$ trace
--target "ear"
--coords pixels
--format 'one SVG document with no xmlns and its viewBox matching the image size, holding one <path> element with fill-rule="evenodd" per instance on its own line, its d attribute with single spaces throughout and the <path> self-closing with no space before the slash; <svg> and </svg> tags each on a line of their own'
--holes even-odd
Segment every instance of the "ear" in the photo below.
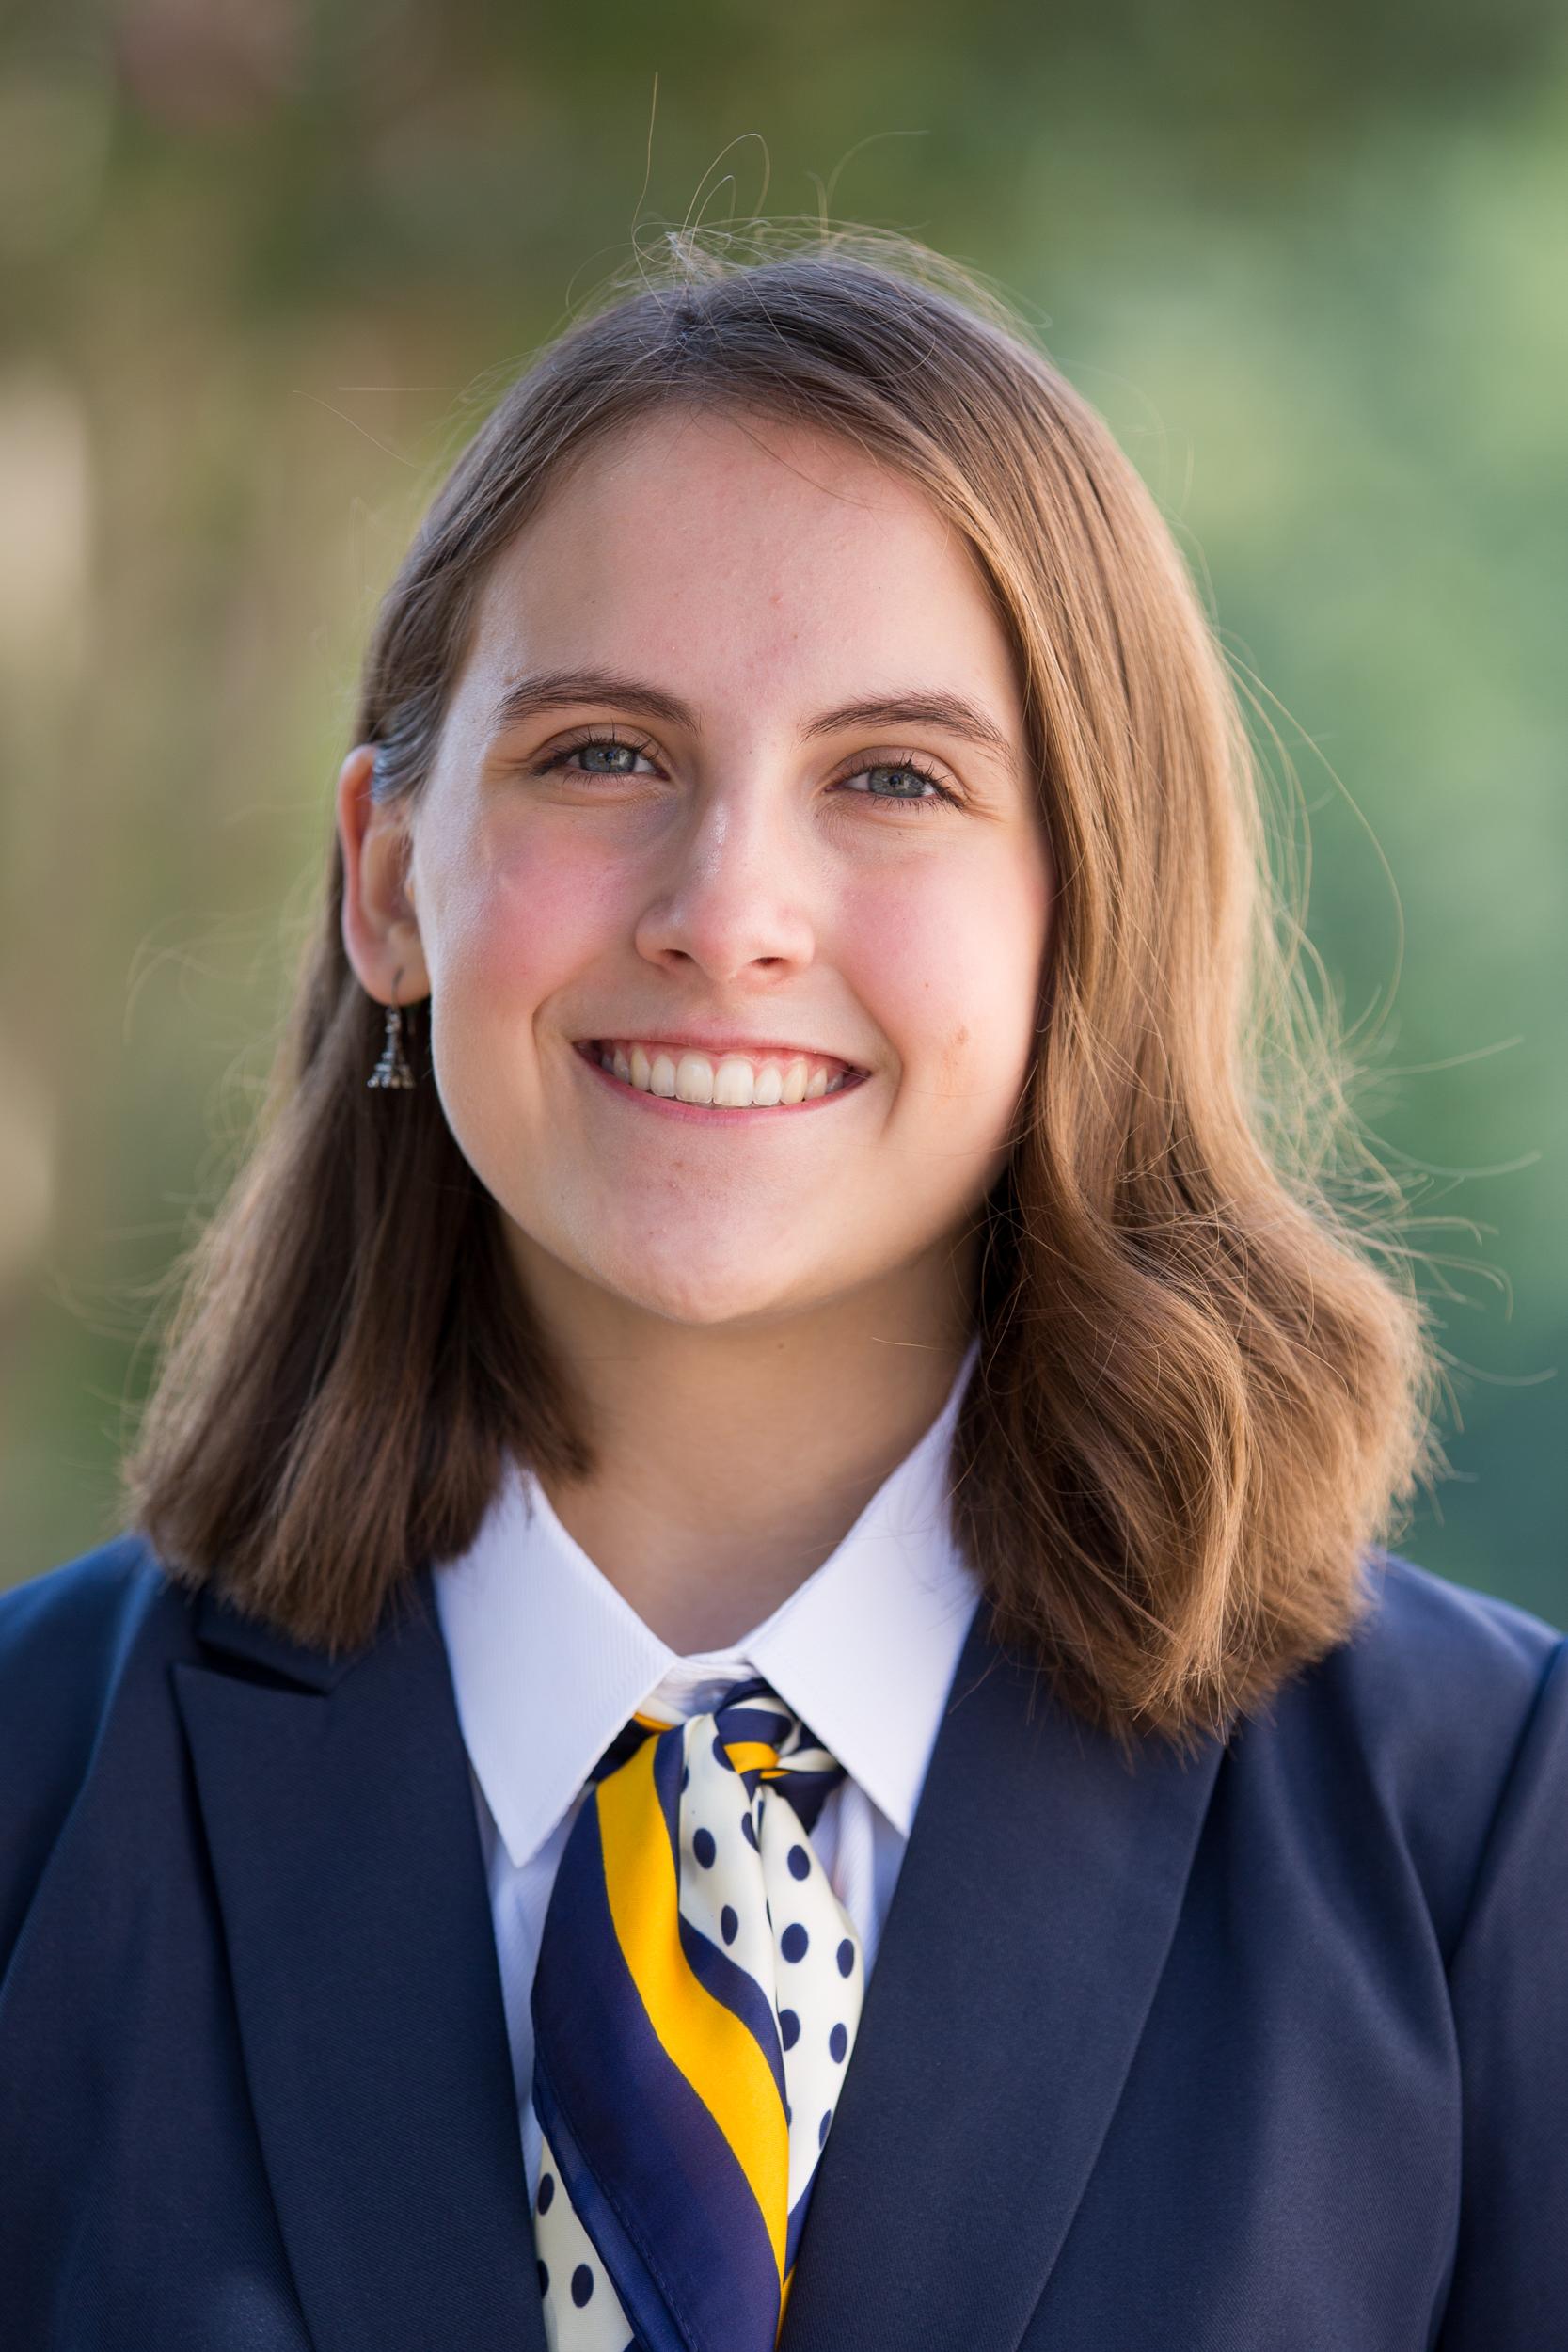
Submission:
<svg viewBox="0 0 1568 2352">
<path fill-rule="evenodd" d="M 341 914 L 343 942 L 348 960 L 366 993 L 382 1004 L 410 1004 L 430 995 L 431 987 L 407 877 L 411 845 L 402 803 L 374 803 L 371 791 L 374 753 L 372 745 L 360 744 L 347 755 L 339 772 L 336 795 L 337 824 L 343 853 L 344 886 Z"/>
</svg>

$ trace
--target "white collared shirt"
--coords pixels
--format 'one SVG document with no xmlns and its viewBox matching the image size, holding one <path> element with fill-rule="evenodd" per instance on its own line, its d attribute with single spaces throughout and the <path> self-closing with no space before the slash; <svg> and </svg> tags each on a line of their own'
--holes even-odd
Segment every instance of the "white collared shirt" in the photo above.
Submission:
<svg viewBox="0 0 1568 2352">
<path fill-rule="evenodd" d="M 681 1658 L 646 1625 L 565 1530 L 531 1471 L 511 1469 L 470 1550 L 436 1569 L 435 1593 L 472 1777 L 486 1867 L 531 2199 L 537 2185 L 541 2133 L 532 2107 L 531 1989 L 546 1912 L 559 1862 L 593 1768 L 634 1711 L 646 1703 L 680 1717 L 711 1708 L 733 1682 L 759 1673 L 847 1771 L 820 1810 L 811 1840 L 862 1941 L 867 1981 L 979 1585 L 951 1537 L 947 1507 L 949 1446 L 961 1398 L 979 1349 L 973 1341 L 940 1416 L 884 1482 L 832 1554 L 754 1630 L 731 1648 Z"/>
</svg>

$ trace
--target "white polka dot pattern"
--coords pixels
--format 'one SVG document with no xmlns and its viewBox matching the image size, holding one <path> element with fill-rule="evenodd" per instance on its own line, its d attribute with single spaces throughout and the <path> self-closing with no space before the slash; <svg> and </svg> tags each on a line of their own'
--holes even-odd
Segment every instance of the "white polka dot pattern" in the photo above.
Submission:
<svg viewBox="0 0 1568 2352">
<path fill-rule="evenodd" d="M 737 2308 L 723 2328 L 727 2352 L 766 2352 L 776 2344 L 806 2209 L 854 2045 L 864 1992 L 863 1962 L 855 1924 L 832 1889 L 805 1826 L 843 1771 L 774 1695 L 754 1679 L 712 1710 L 661 1731 L 650 1777 L 648 1735 L 658 1720 L 641 1715 L 600 1768 L 594 1800 L 641 1761 L 646 1809 L 637 1816 L 638 1838 L 664 1839 L 663 1876 L 669 1877 L 670 1820 L 675 1820 L 675 1912 L 650 1959 L 640 1928 L 617 1915 L 601 2015 L 594 2008 L 593 1942 L 584 1926 L 574 1947 L 554 1910 L 557 2002 L 542 1953 L 545 2008 L 535 2011 L 541 2061 L 562 2097 L 570 2191 L 546 2126 L 533 2223 L 550 2352 L 637 2352 L 639 2316 L 662 2344 L 704 2336 L 692 2314 L 733 2254 Z M 609 2097 L 616 2120 L 601 2145 L 593 2138 L 606 2086 L 592 2074 L 597 2058 L 658 2047 L 677 2067 L 690 2052 L 687 2019 L 709 2018 L 717 2001 L 740 2019 L 776 2078 L 783 2076 L 788 2186 L 766 2214 L 751 2197 L 766 2169 L 752 2148 L 732 2144 L 747 2179 L 740 2181 L 742 2249 L 703 2241 L 703 2201 L 683 2199 L 673 2217 L 617 2166 L 639 2124 L 637 2080 L 618 2077 Z M 597 1819 L 588 1820 L 582 1853 L 599 1874 L 577 1881 L 576 1903 L 626 1869 L 608 1797 L 603 1848 Z M 725 2074 L 676 2086 L 703 2095 L 706 2117 L 723 2129 Z M 627 1980 L 646 1998 L 626 2039 Z M 569 2011 L 576 2049 L 562 2051 L 560 2018 Z M 801 1811 L 783 1791 L 794 1772 Z M 678 2245 L 657 2236 L 660 2223 L 673 2224 Z"/>
<path fill-rule="evenodd" d="M 686 1754 L 690 1781 L 682 1800 L 681 1915 L 753 1977 L 778 2019 L 789 2112 L 789 2207 L 792 2212 L 816 2169 L 856 2031 L 864 1990 L 858 1932 L 829 1882 L 798 1813 L 777 1782 L 764 1782 L 751 1798 L 737 1773 L 718 1762 L 712 1747 L 712 1718 L 701 1716 L 686 1725 Z M 712 1825 L 714 1863 L 704 1869 L 692 1849 L 695 1831 Z M 829 2042 L 842 2028 L 843 2058 L 834 2058 Z M 759 1843 L 753 1851 L 741 1825 L 749 1817 Z M 839 1964 L 847 1949 L 849 1974 Z"/>
<path fill-rule="evenodd" d="M 559 2326 L 550 2325 L 563 2305 L 571 2315 L 565 2338 L 577 2352 L 632 2352 L 631 2329 L 599 2255 L 561 2187 L 559 2165 L 546 2136 L 542 2142 L 541 2172 L 534 2218 L 534 2233 L 548 2340 L 562 2341 Z"/>
</svg>

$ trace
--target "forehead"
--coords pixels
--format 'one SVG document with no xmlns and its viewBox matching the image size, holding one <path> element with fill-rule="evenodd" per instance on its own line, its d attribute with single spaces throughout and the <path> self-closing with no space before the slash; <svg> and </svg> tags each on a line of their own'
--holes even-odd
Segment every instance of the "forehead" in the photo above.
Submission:
<svg viewBox="0 0 1568 2352">
<path fill-rule="evenodd" d="M 540 509 L 496 558 L 481 601 L 469 669 L 485 685 L 527 668 L 583 661 L 657 663 L 664 680 L 700 700 L 706 691 L 776 691 L 810 678 L 813 692 L 864 691 L 868 669 L 901 682 L 984 691 L 1006 704 L 1014 693 L 1009 648 L 977 564 L 964 539 L 915 484 L 838 435 L 758 415 L 678 409 L 660 410 L 589 448 L 547 491 Z"/>
</svg>

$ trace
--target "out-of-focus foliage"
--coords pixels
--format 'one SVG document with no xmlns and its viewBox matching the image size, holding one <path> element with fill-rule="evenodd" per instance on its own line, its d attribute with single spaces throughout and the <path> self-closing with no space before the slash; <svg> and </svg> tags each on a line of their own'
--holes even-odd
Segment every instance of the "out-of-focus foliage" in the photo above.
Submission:
<svg viewBox="0 0 1568 2352">
<path fill-rule="evenodd" d="M 1568 497 L 1568 30 L 1558 0 L 1186 9 L 920 0 L 531 10 L 261 0 L 126 0 L 109 15 L 55 6 L 0 33 L 0 1582 L 35 1573 L 112 1531 L 114 1460 L 150 1372 L 150 1286 L 222 1182 L 260 1094 L 288 955 L 318 888 L 363 631 L 425 496 L 487 399 L 601 278 L 683 220 L 817 212 L 906 229 L 995 277 L 1116 431 L 1170 515 L 1232 656 L 1293 763 L 1312 845 L 1311 933 L 1369 1055 L 1359 1110 L 1435 1225 L 1415 1230 L 1450 1356 L 1447 1480 L 1401 1541 L 1410 1557 L 1568 1622 L 1568 1253 L 1562 1235 L 1568 1133 L 1568 665 L 1562 655 Z"/>
</svg>

